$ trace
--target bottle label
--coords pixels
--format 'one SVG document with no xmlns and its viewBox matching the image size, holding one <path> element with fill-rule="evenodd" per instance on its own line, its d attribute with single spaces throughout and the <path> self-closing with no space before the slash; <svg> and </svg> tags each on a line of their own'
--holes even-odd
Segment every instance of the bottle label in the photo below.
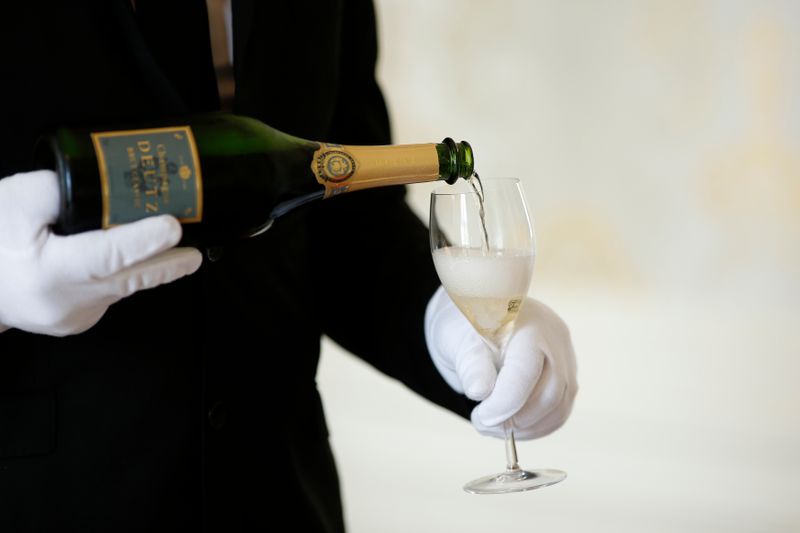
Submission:
<svg viewBox="0 0 800 533">
<path fill-rule="evenodd" d="M 439 176 L 439 162 L 435 144 L 396 145 L 376 146 L 345 146 L 336 144 L 322 143 L 315 153 L 311 165 L 318 182 L 325 186 L 325 198 L 341 193 L 376 187 L 406 184 L 437 180 Z"/>
<path fill-rule="evenodd" d="M 106 228 L 152 216 L 163 214 L 172 214 L 183 223 L 200 222 L 202 218 L 202 177 L 195 141 L 189 126 L 171 127 L 122 131 L 96 132 L 91 134 L 97 157 L 101 182 L 103 201 L 102 224 Z"/>
</svg>

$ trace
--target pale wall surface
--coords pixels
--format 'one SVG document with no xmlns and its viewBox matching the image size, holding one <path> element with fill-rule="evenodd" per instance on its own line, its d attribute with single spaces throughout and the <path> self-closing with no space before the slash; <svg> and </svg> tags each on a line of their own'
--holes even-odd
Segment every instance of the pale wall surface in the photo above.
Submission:
<svg viewBox="0 0 800 533">
<path fill-rule="evenodd" d="M 800 532 L 800 194 L 800 2 L 785 1 L 537 1 L 379 0 L 380 75 L 393 119 L 396 142 L 429 142 L 450 136 L 471 141 L 483 176 L 517 176 L 523 180 L 536 224 L 539 256 L 531 294 L 553 306 L 570 323 L 578 357 L 581 388 L 573 417 L 557 434 L 519 446 L 522 465 L 563 468 L 570 477 L 559 486 L 521 495 L 482 498 L 461 493 L 462 482 L 503 466 L 503 443 L 477 435 L 468 424 L 430 405 L 327 343 L 319 376 L 343 482 L 348 524 L 352 533 L 382 532 L 591 531 L 638 532 Z M 425 218 L 430 187 L 414 186 L 408 201 Z"/>
</svg>

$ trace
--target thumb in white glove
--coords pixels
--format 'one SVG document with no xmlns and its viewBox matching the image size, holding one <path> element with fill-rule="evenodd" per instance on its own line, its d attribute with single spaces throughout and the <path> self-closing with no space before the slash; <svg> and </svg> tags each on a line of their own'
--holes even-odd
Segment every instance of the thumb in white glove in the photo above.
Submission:
<svg viewBox="0 0 800 533">
<path fill-rule="evenodd" d="M 428 303 L 425 320 L 425 332 L 428 348 L 435 366 L 448 384 L 455 390 L 481 403 L 472 410 L 471 419 L 476 429 L 483 434 L 502 438 L 505 434 L 503 424 L 510 419 L 516 438 L 524 440 L 545 436 L 562 426 L 569 416 L 578 389 L 575 356 L 567 326 L 549 307 L 531 298 L 525 298 L 516 320 L 515 331 L 507 344 L 499 372 L 495 366 L 495 356 L 491 348 L 484 342 L 441 286 Z"/>
<path fill-rule="evenodd" d="M 55 235 L 49 228 L 58 216 L 60 195 L 56 175 L 49 170 L 13 175 L 0 181 L 0 331 L 13 327 L 30 332 L 61 336 L 83 332 L 96 324 L 111 304 L 138 291 L 170 282 L 196 271 L 202 262 L 202 256 L 198 250 L 191 248 L 173 248 L 181 238 L 182 230 L 177 220 L 170 216 L 157 216 L 105 230 L 98 230 L 70 236 Z"/>
</svg>

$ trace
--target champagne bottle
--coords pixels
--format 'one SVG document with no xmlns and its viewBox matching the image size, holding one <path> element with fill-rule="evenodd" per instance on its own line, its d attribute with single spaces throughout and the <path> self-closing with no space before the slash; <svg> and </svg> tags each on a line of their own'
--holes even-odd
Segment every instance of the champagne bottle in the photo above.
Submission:
<svg viewBox="0 0 800 533">
<path fill-rule="evenodd" d="M 456 143 L 450 137 L 440 143 L 378 146 L 352 146 L 310 141 L 286 134 L 252 118 L 224 113 L 206 113 L 132 129 L 60 129 L 40 142 L 37 148 L 37 159 L 42 166 L 54 169 L 59 177 L 61 189 L 61 213 L 54 229 L 59 234 L 70 234 L 100 228 L 105 228 L 164 213 L 175 215 L 184 226 L 184 241 L 200 244 L 218 244 L 259 234 L 270 227 L 274 219 L 307 202 L 357 190 L 438 180 L 454 183 L 457 178 L 469 178 L 473 172 L 473 151 L 467 142 Z"/>
</svg>

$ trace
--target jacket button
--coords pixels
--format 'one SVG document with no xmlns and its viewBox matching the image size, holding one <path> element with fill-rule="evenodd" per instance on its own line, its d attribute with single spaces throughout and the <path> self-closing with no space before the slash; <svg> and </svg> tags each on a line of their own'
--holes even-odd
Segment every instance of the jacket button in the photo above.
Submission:
<svg viewBox="0 0 800 533">
<path fill-rule="evenodd" d="M 226 424 L 228 413 L 227 407 L 224 402 L 216 402 L 211 408 L 208 413 L 209 425 L 215 430 L 221 430 Z"/>
<path fill-rule="evenodd" d="M 215 262 L 221 259 L 223 252 L 223 248 L 218 246 L 213 246 L 215 247 L 210 247 L 206 248 L 206 256 L 210 262 Z"/>
</svg>

